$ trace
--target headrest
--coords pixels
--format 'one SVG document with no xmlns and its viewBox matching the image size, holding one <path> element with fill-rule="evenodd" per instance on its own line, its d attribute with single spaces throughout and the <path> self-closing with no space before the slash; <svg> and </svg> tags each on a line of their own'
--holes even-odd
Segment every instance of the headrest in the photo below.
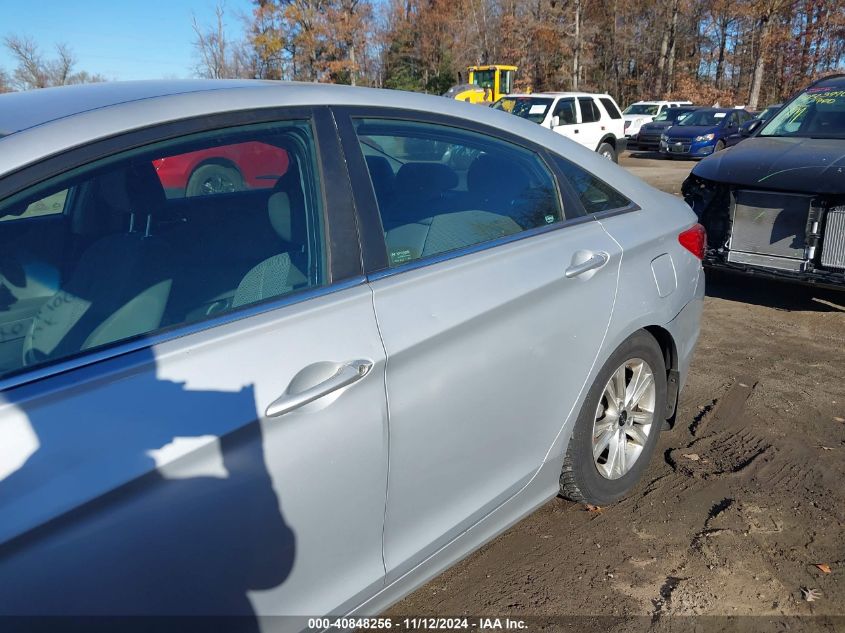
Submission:
<svg viewBox="0 0 845 633">
<path fill-rule="evenodd" d="M 99 196 L 103 203 L 114 212 L 128 214 L 133 213 L 139 216 L 156 215 L 163 210 L 166 200 L 165 193 L 154 167 L 151 163 L 143 163 L 105 173 L 98 177 Z"/>
<path fill-rule="evenodd" d="M 272 226 L 274 230 L 285 242 L 293 242 L 293 236 L 291 218 L 291 205 L 290 198 L 287 192 L 281 191 L 276 191 L 270 197 L 268 201 L 268 215 Z"/>
<path fill-rule="evenodd" d="M 469 168 L 467 175 L 467 187 L 469 191 L 485 198 L 513 199 L 528 186 L 529 180 L 521 166 L 499 157 L 484 154 L 476 159 Z"/>
<path fill-rule="evenodd" d="M 396 175 L 396 190 L 404 195 L 412 194 L 430 196 L 434 193 L 441 193 L 457 186 L 458 182 L 458 176 L 452 169 L 440 163 L 417 163 L 405 163 L 398 171 Z"/>
</svg>

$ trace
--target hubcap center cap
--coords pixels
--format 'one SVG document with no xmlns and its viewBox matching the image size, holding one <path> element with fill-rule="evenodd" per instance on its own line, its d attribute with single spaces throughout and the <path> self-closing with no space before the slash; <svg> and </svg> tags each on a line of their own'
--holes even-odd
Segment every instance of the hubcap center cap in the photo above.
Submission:
<svg viewBox="0 0 845 633">
<path fill-rule="evenodd" d="M 620 426 L 624 426 L 627 422 L 628 418 L 628 414 L 626 410 L 624 410 L 620 413 L 619 418 L 619 424 Z"/>
</svg>

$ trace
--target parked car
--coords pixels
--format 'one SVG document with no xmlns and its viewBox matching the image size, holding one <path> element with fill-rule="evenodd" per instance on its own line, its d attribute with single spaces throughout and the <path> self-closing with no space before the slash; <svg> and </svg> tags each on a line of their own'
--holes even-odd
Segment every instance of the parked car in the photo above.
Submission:
<svg viewBox="0 0 845 633">
<path fill-rule="evenodd" d="M 723 108 L 701 108 L 690 114 L 668 129 L 661 135 L 659 151 L 662 155 L 670 157 L 700 158 L 720 151 L 739 142 L 743 138 L 740 134 L 740 126 L 752 117 L 746 110 Z"/>
<path fill-rule="evenodd" d="M 239 81 L 179 81 L 77 86 L 0 95 L 0 234 L 3 308 L 0 312 L 0 543 L 0 614 L 7 616 L 231 616 L 230 621 L 198 628 L 243 631 L 261 629 L 314 629 L 302 615 L 375 615 L 557 494 L 601 506 L 625 496 L 644 473 L 665 423 L 673 417 L 697 338 L 703 300 L 703 230 L 686 204 L 547 129 L 501 112 L 425 95 L 338 86 Z M 263 143 L 285 153 L 289 165 L 272 187 L 167 199 L 153 162 L 245 143 Z M 182 619 L 168 629 L 183 631 L 197 619 Z"/>
<path fill-rule="evenodd" d="M 595 94 L 580 92 L 559 92 L 506 95 L 493 104 L 494 109 L 502 110 L 542 125 L 598 153 L 608 159 L 618 162 L 618 156 L 626 147 L 622 116 L 614 99 L 609 94 Z"/>
<path fill-rule="evenodd" d="M 287 169 L 288 159 L 285 151 L 265 143 L 249 142 L 217 147 L 154 160 L 153 164 L 168 197 L 180 197 L 221 193 L 230 193 L 244 189 L 271 188 Z"/>
<path fill-rule="evenodd" d="M 623 111 L 624 127 L 624 133 L 631 143 L 636 143 L 640 129 L 643 125 L 652 121 L 659 115 L 667 109 L 692 105 L 691 101 L 640 101 L 630 105 Z"/>
<path fill-rule="evenodd" d="M 759 128 L 761 124 L 769 120 L 784 104 L 774 104 L 755 114 L 753 118 L 747 121 L 740 126 L 740 141 L 752 135 L 755 130 Z"/>
<path fill-rule="evenodd" d="M 694 106 L 682 106 L 680 107 L 664 109 L 651 123 L 646 123 L 641 127 L 637 136 L 636 149 L 653 150 L 659 150 L 660 140 L 663 133 L 698 108 Z"/>
<path fill-rule="evenodd" d="M 770 105 L 763 109 L 763 110 L 756 114 L 754 118 L 764 121 L 768 121 L 783 105 L 781 102 L 776 104 Z"/>
<path fill-rule="evenodd" d="M 841 289 L 845 288 L 845 179 L 841 176 L 845 167 L 845 74 L 818 80 L 791 99 L 767 122 L 755 119 L 749 138 L 735 148 L 699 162 L 683 185 L 683 195 L 708 230 L 709 242 L 705 264 L 711 268 Z"/>
</svg>

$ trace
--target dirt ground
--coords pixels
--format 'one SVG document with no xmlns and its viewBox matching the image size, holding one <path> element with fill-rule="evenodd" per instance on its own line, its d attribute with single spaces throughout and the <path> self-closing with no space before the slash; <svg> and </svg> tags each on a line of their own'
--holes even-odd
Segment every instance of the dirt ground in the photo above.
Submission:
<svg viewBox="0 0 845 633">
<path fill-rule="evenodd" d="M 558 497 L 489 544 L 391 609 L 391 615 L 580 616 L 572 622 L 559 619 L 535 628 L 589 631 L 692 630 L 845 630 L 845 366 L 845 293 L 810 291 L 801 287 L 721 276 L 709 280 L 701 336 L 673 430 L 664 432 L 652 463 L 639 486 L 625 501 L 593 511 Z M 693 163 L 685 161 L 661 161 L 626 153 L 620 162 L 628 169 L 666 191 L 676 193 Z M 742 618 L 687 618 L 674 616 L 770 616 Z"/>
</svg>

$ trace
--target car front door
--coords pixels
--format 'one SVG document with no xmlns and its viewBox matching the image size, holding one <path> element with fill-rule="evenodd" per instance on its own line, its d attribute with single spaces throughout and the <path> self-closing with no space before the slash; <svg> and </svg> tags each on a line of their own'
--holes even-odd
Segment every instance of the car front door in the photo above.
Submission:
<svg viewBox="0 0 845 633">
<path fill-rule="evenodd" d="M 561 98 L 556 103 L 552 114 L 553 120 L 557 119 L 557 125 L 553 125 L 552 129 L 557 133 L 583 145 L 583 136 L 581 132 L 578 115 L 576 102 L 574 98 Z"/>
<path fill-rule="evenodd" d="M 377 319 L 388 357 L 386 381 L 390 415 L 390 468 L 384 549 L 388 583 L 403 574 L 517 493 L 538 471 L 573 407 L 594 363 L 613 307 L 620 251 L 597 222 L 585 220 L 574 202 L 562 210 L 557 184 L 540 150 L 524 147 L 525 140 L 505 140 L 487 128 L 465 129 L 466 121 L 424 116 L 361 110 L 340 118 L 346 156 L 352 170 L 358 172 L 357 202 L 365 215 L 367 260 Z M 466 170 L 454 166 L 448 157 L 456 153 L 475 156 Z"/>
<path fill-rule="evenodd" d="M 126 151 L 78 168 L 99 147 L 68 153 L 66 173 L 5 200 L 0 179 L 0 208 L 81 182 L 103 195 L 103 217 L 112 216 L 112 231 L 78 255 L 60 289 L 36 318 L 19 365 L 4 372 L 0 386 L 0 583 L 3 587 L 2 615 L 158 615 L 233 616 L 232 630 L 258 630 L 257 616 L 346 613 L 383 586 L 382 538 L 387 470 L 387 416 L 384 386 L 384 353 L 373 312 L 371 292 L 362 275 L 349 185 L 328 111 L 227 114 L 225 127 L 212 116 L 126 135 Z M 152 165 L 191 151 L 254 142 L 272 145 L 285 162 L 267 169 L 285 171 L 273 186 L 224 192 L 205 197 L 167 199 Z"/>
</svg>

